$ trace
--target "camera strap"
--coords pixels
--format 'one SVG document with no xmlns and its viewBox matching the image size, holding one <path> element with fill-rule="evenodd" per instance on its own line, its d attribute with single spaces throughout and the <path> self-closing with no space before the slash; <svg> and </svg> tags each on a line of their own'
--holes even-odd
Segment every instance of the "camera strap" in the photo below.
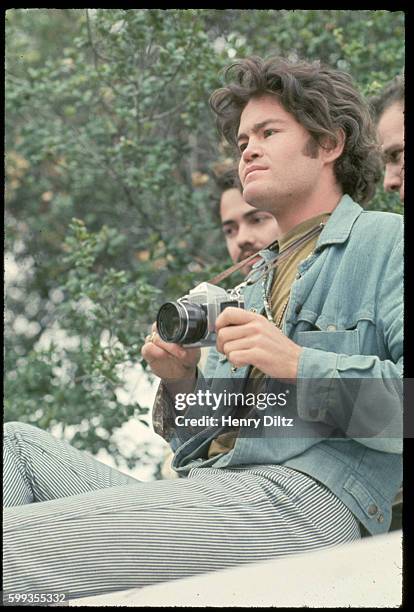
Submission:
<svg viewBox="0 0 414 612">
<path fill-rule="evenodd" d="M 262 272 L 258 278 L 255 274 L 253 279 L 249 279 L 250 274 L 242 284 L 245 286 L 255 283 L 269 272 L 273 268 L 286 259 L 296 250 L 309 240 L 321 232 L 326 223 L 321 223 L 293 242 L 285 249 L 280 253 L 277 254 L 274 260 L 266 264 L 262 264 L 264 267 Z M 276 240 L 271 243 L 266 247 L 228 268 L 208 281 L 209 284 L 216 285 L 229 276 L 239 270 L 256 257 L 257 257 L 262 250 L 271 249 L 277 245 L 278 241 Z M 255 272 L 256 272 L 262 267 L 260 266 Z"/>
</svg>

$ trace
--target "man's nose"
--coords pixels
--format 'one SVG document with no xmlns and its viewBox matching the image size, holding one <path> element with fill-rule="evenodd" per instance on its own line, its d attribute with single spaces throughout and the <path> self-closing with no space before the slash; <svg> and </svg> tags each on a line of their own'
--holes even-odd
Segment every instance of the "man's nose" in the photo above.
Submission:
<svg viewBox="0 0 414 612">
<path fill-rule="evenodd" d="M 395 167 L 391 167 L 387 165 L 385 169 L 384 182 L 383 181 L 384 190 L 389 193 L 394 192 L 399 190 L 402 184 L 403 177 L 402 176 L 403 170 Z"/>
<path fill-rule="evenodd" d="M 255 242 L 255 238 L 252 234 L 252 230 L 246 225 L 240 225 L 239 230 L 237 236 L 237 244 L 239 247 L 241 249 L 252 246 Z"/>
<path fill-rule="evenodd" d="M 254 138 L 250 138 L 245 148 L 242 153 L 242 159 L 245 164 L 249 163 L 253 159 L 260 157 L 262 155 L 262 151 L 259 142 Z"/>
</svg>

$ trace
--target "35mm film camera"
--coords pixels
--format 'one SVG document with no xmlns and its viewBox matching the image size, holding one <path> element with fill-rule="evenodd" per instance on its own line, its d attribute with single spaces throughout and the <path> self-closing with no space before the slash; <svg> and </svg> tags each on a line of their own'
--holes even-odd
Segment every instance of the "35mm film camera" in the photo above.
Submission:
<svg viewBox="0 0 414 612">
<path fill-rule="evenodd" d="M 160 308 L 157 315 L 157 329 L 160 336 L 164 341 L 178 344 L 184 347 L 203 347 L 216 345 L 215 323 L 218 316 L 228 306 L 244 308 L 244 299 L 236 290 L 227 291 L 224 289 L 203 281 L 186 295 L 173 302 L 166 302 Z"/>
</svg>

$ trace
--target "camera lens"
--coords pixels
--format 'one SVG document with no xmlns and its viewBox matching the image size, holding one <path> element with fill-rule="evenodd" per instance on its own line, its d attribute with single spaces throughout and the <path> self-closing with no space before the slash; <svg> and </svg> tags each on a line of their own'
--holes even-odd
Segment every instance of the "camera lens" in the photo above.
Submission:
<svg viewBox="0 0 414 612">
<path fill-rule="evenodd" d="M 168 302 L 161 306 L 157 316 L 157 327 L 159 335 L 164 341 L 171 342 L 178 342 L 185 331 L 186 325 L 186 317 L 180 304 L 172 302 Z"/>
<path fill-rule="evenodd" d="M 200 341 L 205 335 L 207 330 L 207 316 L 205 311 L 202 306 L 188 302 L 168 302 L 162 305 L 157 314 L 157 327 L 160 337 L 165 341 L 180 344 L 189 344 Z"/>
</svg>

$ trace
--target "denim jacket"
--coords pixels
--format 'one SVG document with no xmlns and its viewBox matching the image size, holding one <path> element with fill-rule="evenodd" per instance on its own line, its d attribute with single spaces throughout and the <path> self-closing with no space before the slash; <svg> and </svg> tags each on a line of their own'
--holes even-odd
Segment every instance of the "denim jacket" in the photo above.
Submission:
<svg viewBox="0 0 414 612">
<path fill-rule="evenodd" d="M 308 474 L 328 487 L 354 514 L 372 535 L 388 531 L 391 519 L 391 504 L 402 482 L 402 433 L 403 277 L 403 234 L 402 217 L 392 213 L 365 211 L 346 194 L 332 213 L 320 235 L 313 253 L 300 264 L 291 291 L 282 332 L 303 348 L 299 360 L 295 402 L 296 417 L 301 426 L 301 435 L 263 435 L 259 437 L 238 436 L 234 448 L 227 453 L 206 459 L 208 446 L 220 432 L 212 426 L 193 434 L 178 427 L 168 435 L 161 425 L 172 405 L 161 383 L 154 406 L 153 419 L 155 431 L 167 439 L 175 452 L 172 467 L 183 476 L 193 467 L 213 466 L 219 468 L 258 464 L 284 465 Z M 239 385 L 248 378 L 250 367 L 233 368 L 224 355 L 212 348 L 203 374 L 198 373 L 197 389 L 221 390 L 223 383 Z M 245 290 L 245 307 L 255 312 L 263 312 L 263 288 L 260 280 Z M 348 403 L 338 401 L 350 379 L 357 380 L 357 391 Z M 348 432 L 343 437 L 331 437 L 328 432 L 337 426 Z M 216 417 L 233 411 L 227 406 L 221 406 L 213 412 Z M 260 253 L 267 262 L 276 256 L 274 252 L 268 250 Z M 201 415 L 195 405 L 187 410 L 186 417 Z M 364 420 L 369 423 L 369 435 L 359 433 Z M 284 389 L 281 382 L 271 381 L 270 390 Z M 314 380 L 324 381 L 322 390 L 312 386 Z M 368 383 L 365 393 L 360 381 Z M 321 435 L 326 427 L 327 436 Z"/>
</svg>

